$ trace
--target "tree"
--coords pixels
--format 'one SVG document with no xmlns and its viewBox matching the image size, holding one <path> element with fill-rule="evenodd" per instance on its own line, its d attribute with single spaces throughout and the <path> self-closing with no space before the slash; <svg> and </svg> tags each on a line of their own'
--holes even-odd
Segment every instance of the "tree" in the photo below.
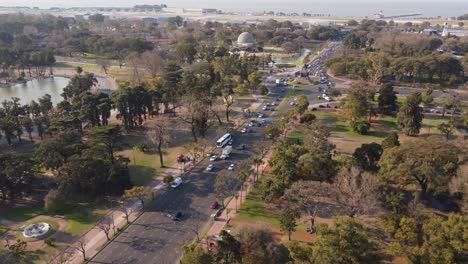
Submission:
<svg viewBox="0 0 468 264">
<path fill-rule="evenodd" d="M 437 127 L 440 132 L 445 135 L 446 140 L 449 140 L 450 136 L 451 134 L 452 136 L 453 126 L 453 125 L 449 123 L 444 123 L 446 122 L 439 124 Z"/>
<path fill-rule="evenodd" d="M 423 116 L 421 107 L 419 106 L 422 101 L 420 93 L 413 93 L 407 97 L 407 99 L 402 105 L 397 115 L 397 124 L 407 136 L 416 136 L 419 132 L 421 127 Z"/>
<path fill-rule="evenodd" d="M 390 114 L 395 111 L 397 110 L 397 98 L 393 89 L 393 85 L 390 83 L 386 83 L 381 86 L 381 87 L 379 91 L 378 102 L 378 108 L 380 113 L 386 114 Z"/>
<path fill-rule="evenodd" d="M 131 208 L 127 207 L 124 203 L 119 203 L 119 205 L 118 210 L 122 212 L 124 214 L 124 218 L 125 218 L 127 224 L 130 224 L 130 216 L 132 213 L 132 212 Z"/>
<path fill-rule="evenodd" d="M 168 127 L 168 122 L 164 119 L 160 119 L 150 126 L 146 136 L 148 140 L 152 145 L 156 146 L 157 151 L 159 155 L 160 167 L 162 168 L 164 167 L 163 158 L 163 154 L 162 147 L 164 147 L 168 145 L 169 141 L 169 134 L 167 129 Z"/>
<path fill-rule="evenodd" d="M 467 244 L 467 239 L 464 232 L 468 227 L 468 221 L 465 216 L 452 214 L 449 214 L 448 219 L 432 214 L 417 218 L 408 217 L 404 216 L 398 221 L 396 230 L 393 236 L 396 241 L 390 243 L 388 249 L 391 253 L 405 256 L 411 262 L 417 264 L 430 263 L 428 264 L 445 263 L 464 263 L 467 259 L 466 253 L 468 249 Z"/>
<path fill-rule="evenodd" d="M 299 95 L 296 101 L 296 107 L 300 115 L 304 114 L 307 109 L 308 109 L 309 103 L 308 99 L 306 95 Z"/>
<path fill-rule="evenodd" d="M 180 261 L 181 264 L 208 264 L 215 263 L 213 259 L 213 257 L 210 253 L 205 251 L 202 247 L 194 243 L 190 243 L 192 244 L 185 245 L 182 247 L 183 251 L 183 256 L 181 260 Z"/>
<path fill-rule="evenodd" d="M 313 233 L 315 230 L 315 218 L 320 211 L 325 209 L 330 206 L 333 201 L 333 190 L 330 184 L 313 181 L 299 181 L 292 184 L 290 188 L 285 191 L 284 197 L 291 207 L 299 210 L 304 211 L 309 215 L 310 220 L 310 224 L 309 228 Z"/>
<path fill-rule="evenodd" d="M 234 263 L 240 263 L 242 258 L 241 253 L 241 245 L 239 241 L 233 236 L 229 233 L 224 230 L 220 232 L 221 241 L 220 239 L 217 244 L 217 249 L 215 257 L 216 263 L 221 263 L 225 264 Z"/>
<path fill-rule="evenodd" d="M 280 224 L 280 228 L 282 232 L 287 232 L 288 234 L 288 239 L 290 242 L 291 238 L 291 234 L 296 230 L 297 225 L 296 221 L 300 216 L 299 212 L 296 210 L 290 208 L 286 208 L 281 214 L 279 220 Z"/>
<path fill-rule="evenodd" d="M 86 255 L 86 251 L 87 253 L 86 247 L 87 243 L 86 243 L 84 238 L 80 238 L 76 243 L 76 246 L 73 247 L 82 254 L 83 260 L 85 263 L 88 259 Z M 106 234 L 107 236 L 107 233 Z"/>
<path fill-rule="evenodd" d="M 383 152 L 383 150 L 382 146 L 376 143 L 371 143 L 369 144 L 362 144 L 361 147 L 357 148 L 353 154 L 353 156 L 359 166 L 363 169 L 367 171 L 378 171 L 378 168 L 379 169 L 377 165 Z"/>
<path fill-rule="evenodd" d="M 395 132 L 393 132 L 389 134 L 388 135 L 382 142 L 382 145 L 381 145 L 383 149 L 387 149 L 388 148 L 400 146 L 399 138 L 397 133 Z"/>
<path fill-rule="evenodd" d="M 52 212 L 60 210 L 64 208 L 66 199 L 64 195 L 57 190 L 53 189 L 48 192 L 44 199 L 44 209 L 50 212 Z"/>
<path fill-rule="evenodd" d="M 238 180 L 230 174 L 222 173 L 216 177 L 215 185 L 214 187 L 216 196 L 221 200 L 223 208 L 225 208 L 225 199 L 230 196 L 234 195 L 236 191 L 235 189 L 238 183 Z"/>
<path fill-rule="evenodd" d="M 312 249 L 310 246 L 303 244 L 305 243 L 300 243 L 296 241 L 291 241 L 286 244 L 287 249 L 288 248 L 291 259 L 295 262 L 292 263 L 301 264 L 308 264 L 312 263 Z"/>
<path fill-rule="evenodd" d="M 239 228 L 236 236 L 241 246 L 242 259 L 241 263 L 250 264 L 264 264 L 277 263 L 279 258 L 279 253 L 278 247 L 275 243 L 272 233 L 265 227 L 261 227 L 244 225 Z"/>
<path fill-rule="evenodd" d="M 458 156 L 460 150 L 454 145 L 445 141 L 435 138 L 429 138 L 409 141 L 398 147 L 389 148 L 385 149 L 379 163 L 380 169 L 379 173 L 384 180 L 391 183 L 397 183 L 406 185 L 417 184 L 421 189 L 421 195 L 424 199 L 427 191 L 439 193 L 446 191 L 450 178 L 455 175 L 460 162 Z"/>
<path fill-rule="evenodd" d="M 56 170 L 64 165 L 69 159 L 75 155 L 81 154 L 85 146 L 82 141 L 80 133 L 75 131 L 67 130 L 57 134 L 54 138 L 43 141 L 37 149 L 35 155 L 40 163 L 48 169 L 52 169 Z"/>
<path fill-rule="evenodd" d="M 332 178 L 336 171 L 336 162 L 332 158 L 331 153 L 314 150 L 312 150 L 307 153 L 299 157 L 296 165 L 299 177 L 304 180 L 322 181 L 326 181 Z"/>
<path fill-rule="evenodd" d="M 29 157 L 23 154 L 11 153 L 13 154 L 0 154 L 0 190 L 1 198 L 5 200 L 13 200 L 17 197 L 23 195 L 23 193 L 30 189 L 32 182 L 36 176 L 35 165 L 34 161 Z"/>
<path fill-rule="evenodd" d="M 316 117 L 312 111 L 306 111 L 300 118 L 300 123 L 303 124 L 309 125 L 310 124 L 316 119 Z"/>
<path fill-rule="evenodd" d="M 111 237 L 110 238 L 110 233 L 114 224 L 114 222 L 113 224 L 114 219 L 103 218 L 98 224 L 97 226 L 100 230 L 104 232 L 108 241 L 110 241 Z"/>
<path fill-rule="evenodd" d="M 254 157 L 252 160 L 252 162 L 255 167 L 256 174 L 255 178 L 255 182 L 258 181 L 259 173 L 259 168 L 264 162 L 262 158 L 260 157 Z M 262 171 L 263 173 L 263 170 Z"/>
<path fill-rule="evenodd" d="M 353 166 L 352 168 L 342 168 L 338 173 L 334 180 L 333 185 L 336 190 L 335 194 L 337 203 L 344 208 L 348 215 L 348 216 L 352 217 L 359 215 L 374 213 L 380 209 L 379 185 L 378 178 L 366 172 L 363 172 Z"/>
<path fill-rule="evenodd" d="M 151 198 L 154 196 L 154 192 L 151 187 L 141 186 L 136 186 L 132 188 L 127 190 L 126 189 L 123 197 L 126 199 L 133 200 L 139 200 L 143 209 L 145 206 L 145 202 L 146 200 Z"/>
<path fill-rule="evenodd" d="M 355 121 L 361 120 L 369 116 L 370 112 L 370 105 L 369 100 L 370 96 L 370 92 L 369 88 L 365 86 L 362 82 L 358 84 L 354 84 L 347 95 L 345 103 L 343 109 L 343 115 L 352 122 L 357 122 Z"/>
<path fill-rule="evenodd" d="M 345 264 L 376 263 L 380 262 L 374 254 L 376 246 L 370 240 L 367 233 L 362 225 L 358 223 L 353 219 L 349 217 L 337 217 L 333 219 L 334 224 L 332 229 L 326 225 L 318 231 L 319 233 L 313 247 L 313 252 L 312 263 L 331 264 Z"/>
<path fill-rule="evenodd" d="M 121 143 L 122 138 L 120 126 L 116 125 L 108 125 L 106 126 L 96 127 L 90 130 L 89 135 L 90 142 L 93 146 L 97 146 L 101 145 L 105 147 L 110 162 L 114 164 L 114 153 Z"/>
</svg>

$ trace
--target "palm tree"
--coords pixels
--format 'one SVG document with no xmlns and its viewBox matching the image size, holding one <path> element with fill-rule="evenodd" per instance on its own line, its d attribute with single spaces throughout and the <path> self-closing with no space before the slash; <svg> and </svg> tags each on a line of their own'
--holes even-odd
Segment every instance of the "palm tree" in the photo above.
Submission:
<svg viewBox="0 0 468 264">
<path fill-rule="evenodd" d="M 242 170 L 241 170 L 238 175 L 238 178 L 241 185 L 240 195 L 240 199 L 242 203 L 242 196 L 243 188 L 245 184 L 245 183 L 247 180 L 249 175 L 246 171 Z"/>
<path fill-rule="evenodd" d="M 259 171 L 259 166 L 263 164 L 263 162 L 262 158 L 258 157 L 254 157 L 252 160 L 252 162 L 255 166 L 256 170 L 256 177 L 254 182 L 256 182 L 258 179 L 259 173 L 258 169 Z M 263 171 L 262 172 L 263 174 Z"/>
</svg>

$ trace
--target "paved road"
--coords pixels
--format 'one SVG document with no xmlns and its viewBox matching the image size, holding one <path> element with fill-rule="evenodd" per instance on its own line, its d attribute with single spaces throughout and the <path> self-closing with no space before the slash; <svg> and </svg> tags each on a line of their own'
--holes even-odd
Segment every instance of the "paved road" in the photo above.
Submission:
<svg viewBox="0 0 468 264">
<path fill-rule="evenodd" d="M 243 160 L 250 158 L 253 154 L 254 144 L 262 138 L 262 127 L 254 127 L 250 133 L 243 134 L 234 131 L 234 148 L 241 144 L 246 144 L 246 150 L 234 150 L 229 160 L 210 162 L 208 158 L 204 160 L 186 176 L 183 177 L 184 183 L 179 188 L 169 190 L 161 195 L 148 209 L 145 213 L 123 232 L 119 235 L 106 247 L 92 259 L 89 263 L 114 264 L 146 263 L 173 264 L 182 256 L 181 246 L 193 240 L 196 236 L 195 230 L 200 230 L 210 219 L 210 215 L 215 212 L 209 207 L 215 199 L 214 190 L 215 175 L 228 167 L 230 163 L 238 164 Z M 164 214 L 182 212 L 183 216 L 180 221 L 173 221 Z M 205 169 L 211 162 L 216 168 L 211 172 L 206 172 Z M 271 112 L 267 112 L 267 117 L 272 123 L 272 118 L 268 118 Z M 278 88 L 272 87 L 273 93 Z M 217 149 L 217 155 L 221 150 Z M 286 95 L 287 91 L 281 94 Z"/>
</svg>

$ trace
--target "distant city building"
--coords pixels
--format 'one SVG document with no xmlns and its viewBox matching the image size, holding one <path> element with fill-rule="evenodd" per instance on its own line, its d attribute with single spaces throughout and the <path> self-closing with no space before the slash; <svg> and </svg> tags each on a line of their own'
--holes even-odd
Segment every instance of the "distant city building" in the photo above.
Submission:
<svg viewBox="0 0 468 264">
<path fill-rule="evenodd" d="M 233 51 L 236 52 L 243 51 L 254 52 L 259 52 L 256 41 L 254 37 L 251 33 L 247 32 L 242 32 L 239 36 L 237 40 L 233 45 Z"/>
</svg>

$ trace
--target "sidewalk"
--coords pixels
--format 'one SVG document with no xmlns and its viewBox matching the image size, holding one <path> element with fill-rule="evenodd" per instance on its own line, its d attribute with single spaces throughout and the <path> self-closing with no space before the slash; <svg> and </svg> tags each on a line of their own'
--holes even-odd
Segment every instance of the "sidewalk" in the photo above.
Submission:
<svg viewBox="0 0 468 264">
<path fill-rule="evenodd" d="M 236 208 L 239 210 L 243 202 L 245 202 L 247 196 L 250 192 L 254 186 L 254 180 L 255 174 L 251 174 L 249 177 L 247 187 L 242 191 L 238 191 L 238 199 L 233 198 L 226 207 L 223 211 L 221 215 L 214 220 L 213 224 L 207 232 L 206 236 L 211 237 L 219 234 L 225 227 L 228 224 L 229 220 L 235 217 L 237 213 Z M 263 165 L 265 169 L 264 171 L 268 171 L 268 161 L 272 155 L 272 151 L 270 150 L 263 159 L 264 164 Z M 259 169 L 259 176 L 263 174 L 263 169 L 261 166 Z"/>
</svg>

